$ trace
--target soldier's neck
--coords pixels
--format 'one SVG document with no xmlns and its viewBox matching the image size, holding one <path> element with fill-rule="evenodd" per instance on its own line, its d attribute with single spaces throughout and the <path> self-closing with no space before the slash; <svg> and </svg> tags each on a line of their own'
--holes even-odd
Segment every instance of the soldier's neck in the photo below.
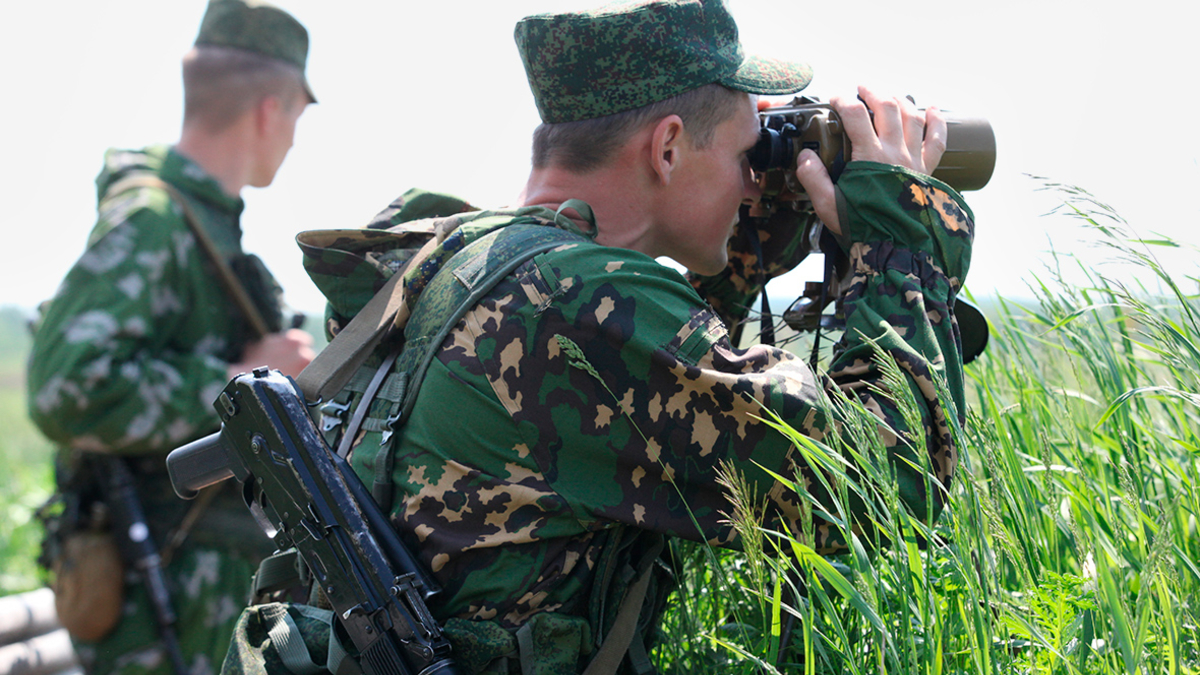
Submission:
<svg viewBox="0 0 1200 675">
<path fill-rule="evenodd" d="M 175 147 L 176 151 L 193 161 L 218 182 L 226 194 L 239 198 L 242 189 L 250 183 L 252 164 L 245 141 L 235 129 L 228 129 L 214 133 L 200 127 L 185 126 Z"/>
<path fill-rule="evenodd" d="M 653 255 L 651 216 L 643 199 L 644 195 L 636 177 L 613 167 L 597 169 L 583 174 L 575 173 L 555 167 L 533 169 L 522 195 L 522 205 L 535 205 L 557 210 L 566 200 L 575 199 L 584 201 L 592 208 L 598 230 L 597 242 L 604 245 L 630 249 Z M 563 214 L 577 219 L 575 212 L 567 209 Z"/>
</svg>

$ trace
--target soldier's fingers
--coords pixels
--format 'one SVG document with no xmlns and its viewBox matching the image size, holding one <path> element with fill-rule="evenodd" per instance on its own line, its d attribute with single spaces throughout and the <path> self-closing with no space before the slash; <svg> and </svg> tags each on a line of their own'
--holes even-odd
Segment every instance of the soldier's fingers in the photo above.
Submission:
<svg viewBox="0 0 1200 675">
<path fill-rule="evenodd" d="M 905 143 L 905 128 L 900 104 L 895 98 L 880 96 L 868 88 L 860 86 L 858 89 L 860 97 L 870 109 L 873 114 L 874 127 L 884 154 L 884 162 L 901 164 L 908 149 Z"/>
<path fill-rule="evenodd" d="M 846 135 L 850 138 L 853 148 L 851 160 L 861 160 L 872 161 L 879 160 L 879 141 L 871 122 L 869 112 L 862 101 L 835 96 L 830 99 L 830 104 L 838 115 L 845 130 Z"/>
<path fill-rule="evenodd" d="M 912 164 L 909 168 L 925 173 L 923 159 L 923 148 L 926 126 L 925 115 L 916 106 L 911 98 L 898 99 L 903 120 L 905 145 Z"/>
<path fill-rule="evenodd" d="M 314 344 L 314 340 L 312 336 L 304 330 L 298 329 L 288 329 L 284 334 L 289 341 L 306 346 L 310 346 Z"/>
<path fill-rule="evenodd" d="M 804 149 L 797 158 L 796 175 L 812 203 L 814 211 L 828 229 L 837 235 L 841 232 L 837 214 L 835 189 L 832 181 L 822 161 L 811 149 Z"/>
<path fill-rule="evenodd" d="M 923 173 L 932 174 L 939 164 L 947 147 L 948 125 L 944 116 L 940 110 L 931 106 L 925 110 L 925 131 L 921 154 L 922 162 L 924 166 Z"/>
</svg>

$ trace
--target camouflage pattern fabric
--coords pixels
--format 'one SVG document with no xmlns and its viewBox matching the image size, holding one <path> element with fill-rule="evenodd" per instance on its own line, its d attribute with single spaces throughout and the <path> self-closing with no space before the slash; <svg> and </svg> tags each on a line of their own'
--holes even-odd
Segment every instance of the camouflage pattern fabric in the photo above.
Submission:
<svg viewBox="0 0 1200 675">
<path fill-rule="evenodd" d="M 191 675 L 217 674 L 229 647 L 237 619 L 248 601 L 249 581 L 263 558 L 273 549 L 252 520 L 236 491 L 226 487 L 181 548 L 175 551 L 166 571 L 181 649 Z M 125 600 L 120 621 L 111 634 L 96 642 L 72 640 L 86 673 L 98 675 L 174 675 L 161 643 L 152 607 L 145 590 L 136 575 L 127 570 Z M 138 475 L 140 493 L 158 543 L 166 541 L 190 504 L 175 497 L 165 476 Z M 157 497 L 145 498 L 147 492 L 155 492 Z"/>
<path fill-rule="evenodd" d="M 255 673 L 279 673 L 286 672 L 311 674 L 326 669 L 340 675 L 357 675 L 359 671 L 351 661 L 344 661 L 349 670 L 339 670 L 338 664 L 343 662 L 344 650 L 331 631 L 332 615 L 331 611 L 304 605 L 286 605 L 282 603 L 267 603 L 247 608 L 239 619 L 228 662 L 241 663 L 256 663 Z M 289 650 L 274 650 L 264 655 L 255 649 L 260 645 L 271 643 L 281 630 L 287 630 L 299 638 Z"/>
<path fill-rule="evenodd" d="M 305 76 L 306 63 L 309 46 L 309 36 L 303 25 L 288 13 L 263 0 L 211 0 L 207 8 L 195 41 L 196 46 L 208 46 L 238 49 L 251 52 L 292 65 L 299 69 L 302 82 L 311 102 L 316 102 Z"/>
<path fill-rule="evenodd" d="M 704 277 L 687 275 L 693 286 L 725 324 L 730 334 L 734 335 L 737 327 L 748 318 L 752 309 L 750 303 L 759 296 L 767 282 L 792 270 L 810 254 L 811 244 L 797 233 L 801 233 L 809 220 L 816 221 L 816 216 L 810 212 L 803 213 L 783 209 L 772 212 L 766 219 L 754 219 L 753 228 L 745 224 L 736 228 L 727 246 L 728 262 L 725 270 L 716 275 Z M 739 215 L 745 223 L 751 222 L 748 209 L 744 205 Z"/>
<path fill-rule="evenodd" d="M 549 124 L 577 121 L 615 114 L 652 104 L 715 82 L 751 94 L 777 95 L 795 93 L 810 84 L 813 70 L 806 64 L 746 55 L 739 41 L 737 27 L 722 0 L 644 0 L 640 2 L 614 3 L 594 10 L 536 15 L 523 18 L 515 27 L 515 38 L 542 121 Z"/>
<path fill-rule="evenodd" d="M 747 308 L 759 287 L 738 272 L 757 268 L 736 245 L 727 274 L 691 281 L 639 253 L 580 241 L 537 256 L 501 283 L 462 320 L 442 345 L 400 430 L 362 433 L 350 460 L 368 484 L 380 468 L 381 447 L 394 455 L 394 525 L 443 584 L 444 594 L 433 609 L 473 672 L 515 672 L 521 656 L 531 660 L 521 672 L 573 672 L 582 669 L 608 629 L 607 618 L 628 580 L 604 563 L 617 531 L 645 531 L 728 546 L 739 546 L 718 472 L 721 463 L 737 468 L 767 498 L 771 515 L 794 533 L 805 531 L 805 510 L 761 466 L 788 476 L 799 470 L 801 482 L 820 499 L 820 483 L 795 461 L 789 442 L 758 419 L 761 404 L 817 442 L 836 432 L 819 405 L 821 389 L 850 391 L 901 434 L 908 429 L 893 405 L 870 388 L 880 380 L 869 341 L 898 361 L 919 404 L 927 453 L 939 481 L 948 488 L 959 456 L 948 427 L 964 415 L 961 351 L 951 306 L 969 268 L 974 217 L 959 195 L 939 181 L 895 167 L 854 161 L 839 180 L 842 221 L 854 278 L 844 297 L 848 328 L 827 376 L 818 376 L 798 357 L 773 347 L 734 348 L 704 293 L 725 308 Z M 900 459 L 912 453 L 892 434 L 883 438 L 899 474 L 902 499 L 916 514 L 941 511 L 942 492 L 927 496 L 924 481 Z M 798 260 L 798 226 L 770 220 L 760 232 L 773 274 Z M 260 640 L 225 663 L 231 673 L 257 672 L 278 646 Z M 575 645 L 564 670 L 562 653 L 514 653 L 520 632 L 546 624 L 532 644 Z M 817 520 L 815 548 L 829 555 L 846 549 L 834 527 Z M 446 219 L 455 222 L 487 221 L 496 213 Z M 519 214 L 555 223 L 554 212 Z M 935 379 L 945 383 L 950 400 L 937 397 Z"/>
<path fill-rule="evenodd" d="M 45 435 L 62 445 L 60 487 L 85 490 L 89 479 L 70 470 L 80 452 L 109 452 L 136 458 L 139 490 L 153 531 L 161 546 L 190 506 L 173 495 L 162 461 L 169 450 L 219 428 L 211 403 L 226 383 L 227 364 L 237 361 L 250 332 L 235 306 L 226 298 L 183 219 L 180 208 L 161 190 L 141 187 L 103 200 L 88 246 L 47 306 L 34 340 L 27 378 L 29 414 Z M 173 581 L 180 636 L 195 675 L 215 670 L 221 663 L 236 616 L 248 596 L 250 575 L 270 547 L 233 490 L 212 503 L 166 571 Z M 183 193 L 218 248 L 251 291 L 272 331 L 281 328 L 279 287 L 259 261 L 241 251 L 239 217 L 244 203 L 223 193 L 218 183 L 192 162 L 164 146 L 139 151 L 110 151 L 96 185 L 102 199 L 110 185 L 129 175 L 147 172 L 157 175 Z M 77 644 L 88 673 L 169 673 L 169 664 L 157 650 L 152 615 L 138 586 L 128 586 L 125 617 L 115 632 L 100 644 Z"/>
</svg>

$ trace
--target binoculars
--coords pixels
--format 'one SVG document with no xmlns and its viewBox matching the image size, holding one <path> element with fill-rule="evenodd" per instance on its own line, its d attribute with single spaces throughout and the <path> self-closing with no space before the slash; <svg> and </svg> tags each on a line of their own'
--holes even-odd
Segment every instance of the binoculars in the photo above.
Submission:
<svg viewBox="0 0 1200 675">
<path fill-rule="evenodd" d="M 796 160 L 802 149 L 813 149 L 835 181 L 850 158 L 852 147 L 837 114 L 830 105 L 809 97 L 797 97 L 788 105 L 763 110 L 759 113 L 761 126 L 759 140 L 750 153 L 750 163 L 765 197 L 778 201 L 793 201 L 802 198 L 804 191 L 795 177 Z M 940 163 L 932 175 L 960 192 L 980 189 L 987 184 L 993 173 L 996 157 L 996 142 L 991 126 L 986 119 L 957 116 L 947 112 L 945 116 L 948 125 L 947 146 Z"/>
</svg>

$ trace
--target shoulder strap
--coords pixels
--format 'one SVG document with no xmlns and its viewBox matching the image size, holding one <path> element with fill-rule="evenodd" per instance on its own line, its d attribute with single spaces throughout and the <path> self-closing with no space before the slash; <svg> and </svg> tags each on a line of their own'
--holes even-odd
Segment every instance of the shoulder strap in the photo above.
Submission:
<svg viewBox="0 0 1200 675">
<path fill-rule="evenodd" d="M 462 261 L 459 268 L 474 267 L 477 272 L 476 280 L 468 285 L 460 280 L 456 282 L 455 290 L 462 295 L 456 305 L 447 305 L 443 313 L 435 313 L 426 323 L 439 328 L 428 341 L 426 349 L 409 377 L 402 407 L 395 426 L 405 425 L 414 405 L 425 374 L 446 338 L 466 313 L 520 265 L 539 254 L 567 243 L 591 241 L 584 236 L 554 227 L 542 225 L 515 225 L 492 233 L 476 241 L 455 256 L 455 261 Z M 390 511 L 393 499 L 393 485 L 391 475 L 394 464 L 393 443 L 382 448 L 375 462 L 375 474 L 372 490 L 373 497 L 386 512 Z M 492 245 L 501 234 L 506 236 L 504 247 Z M 438 277 L 444 276 L 448 271 L 445 267 Z"/>
<path fill-rule="evenodd" d="M 404 284 L 400 282 L 409 268 L 421 265 L 434 251 L 444 238 L 443 234 L 431 238 L 422 248 L 388 279 L 386 283 L 358 313 L 295 379 L 299 387 L 309 401 L 322 401 L 331 399 L 345 384 L 387 334 L 403 328 L 410 313 L 405 296 Z"/>
<path fill-rule="evenodd" d="M 637 631 L 638 620 L 644 606 L 653 573 L 654 564 L 665 545 L 665 537 L 657 536 L 656 541 L 644 552 L 635 569 L 637 576 L 633 583 L 628 587 L 619 607 L 611 628 L 597 652 L 584 671 L 582 675 L 612 675 L 616 673 L 626 653 L 631 651 Z"/>
<path fill-rule="evenodd" d="M 453 230 L 438 230 L 422 248 L 390 277 L 387 282 L 322 351 L 295 380 L 309 401 L 327 401 L 337 394 L 385 337 L 403 331 L 411 314 L 402 280 L 409 269 L 418 268 L 433 254 Z M 541 230 L 555 233 L 550 237 L 556 245 L 581 236 L 547 226 L 536 226 Z M 513 264 L 509 271 L 536 254 L 553 246 L 548 245 L 542 248 L 529 248 L 510 260 Z M 502 275 L 476 286 L 486 292 L 504 277 Z"/>
<path fill-rule="evenodd" d="M 101 201 L 105 201 L 121 193 L 138 188 L 155 188 L 165 191 L 174 203 L 180 206 L 184 220 L 202 250 L 217 272 L 218 281 L 246 319 L 252 331 L 257 338 L 261 338 L 270 332 L 266 322 L 226 260 L 218 252 L 215 245 L 186 199 L 176 188 L 157 176 L 142 173 L 130 176 L 115 183 L 108 189 Z"/>
</svg>

